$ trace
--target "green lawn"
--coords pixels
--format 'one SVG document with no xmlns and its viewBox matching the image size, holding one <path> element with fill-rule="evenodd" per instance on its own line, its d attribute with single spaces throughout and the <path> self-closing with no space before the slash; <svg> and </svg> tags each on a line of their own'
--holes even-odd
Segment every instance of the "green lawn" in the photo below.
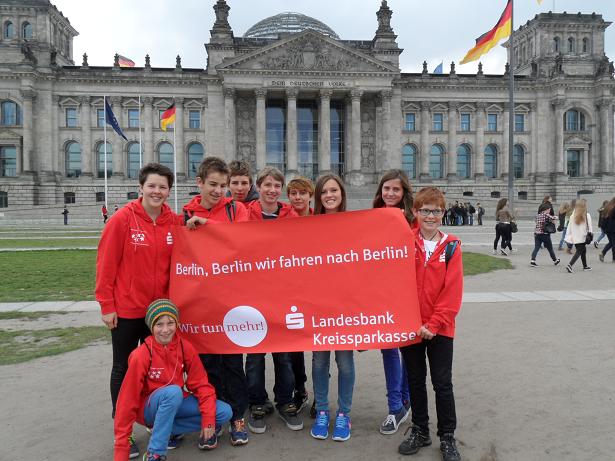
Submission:
<svg viewBox="0 0 615 461">
<path fill-rule="evenodd" d="M 463 254 L 464 274 L 465 276 L 476 275 L 503 269 L 512 269 L 512 265 L 509 259 L 497 258 L 492 256 L 481 254 L 468 252 Z"/>
<path fill-rule="evenodd" d="M 90 247 L 94 248 L 98 246 L 99 236 L 95 236 L 93 237 L 74 239 L 55 239 L 51 237 L 44 239 L 0 239 L 0 249 L 15 248 L 77 248 Z"/>
</svg>

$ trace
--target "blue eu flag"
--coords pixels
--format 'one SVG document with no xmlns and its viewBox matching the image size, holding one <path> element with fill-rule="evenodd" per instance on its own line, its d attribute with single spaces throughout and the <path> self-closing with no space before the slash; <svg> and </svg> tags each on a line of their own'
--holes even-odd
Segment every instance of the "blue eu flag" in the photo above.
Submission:
<svg viewBox="0 0 615 461">
<path fill-rule="evenodd" d="M 110 125 L 115 131 L 118 134 L 127 141 L 128 141 L 126 137 L 122 131 L 114 114 L 107 100 L 105 98 L 105 119 L 106 123 Z"/>
</svg>

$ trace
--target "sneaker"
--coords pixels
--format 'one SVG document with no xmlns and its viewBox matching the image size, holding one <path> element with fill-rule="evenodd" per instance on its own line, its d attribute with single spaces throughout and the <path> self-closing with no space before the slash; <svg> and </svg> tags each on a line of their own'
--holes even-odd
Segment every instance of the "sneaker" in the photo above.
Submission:
<svg viewBox="0 0 615 461">
<path fill-rule="evenodd" d="M 167 449 L 170 450 L 176 449 L 181 443 L 184 437 L 184 434 L 179 434 L 177 435 L 171 435 L 167 445 Z"/>
<path fill-rule="evenodd" d="M 569 263 L 566 267 L 567 272 L 572 273 L 573 273 L 573 270 L 571 265 Z"/>
<path fill-rule="evenodd" d="M 243 418 L 231 422 L 229 429 L 231 445 L 236 446 L 240 445 L 244 445 L 248 443 L 248 433 L 245 427 L 245 423 Z"/>
<path fill-rule="evenodd" d="M 455 440 L 453 434 L 445 434 L 441 437 L 440 446 L 440 450 L 442 455 L 443 461 L 461 461 L 461 457 L 457 449 Z"/>
<path fill-rule="evenodd" d="M 332 440 L 337 441 L 346 441 L 350 438 L 351 434 L 351 421 L 349 415 L 339 412 L 336 417 L 334 430 Z"/>
<path fill-rule="evenodd" d="M 266 425 L 264 417 L 268 413 L 264 405 L 252 405 L 250 408 L 250 413 L 248 419 L 248 428 L 254 433 L 260 434 L 266 432 Z"/>
<path fill-rule="evenodd" d="M 215 428 L 215 433 L 218 438 L 224 433 L 224 427 L 221 425 L 216 425 Z"/>
<path fill-rule="evenodd" d="M 507 252 L 505 250 L 501 249 L 500 252 L 501 255 L 504 256 L 508 256 Z"/>
<path fill-rule="evenodd" d="M 217 446 L 218 439 L 216 434 L 214 432 L 214 435 L 208 439 L 206 439 L 203 437 L 199 437 L 198 444 L 198 448 L 201 450 L 212 450 L 216 448 Z"/>
<path fill-rule="evenodd" d="M 129 437 L 129 459 L 133 459 L 139 457 L 140 454 L 139 449 L 136 443 L 133 435 L 132 435 L 130 436 Z"/>
<path fill-rule="evenodd" d="M 295 405 L 297 409 L 297 413 L 299 413 L 307 406 L 308 400 L 308 393 L 307 393 L 304 388 L 303 390 L 295 390 L 293 397 L 293 400 Z"/>
<path fill-rule="evenodd" d="M 587 266 L 582 269 L 585 271 L 590 271 L 593 269 L 589 266 Z"/>
<path fill-rule="evenodd" d="M 603 253 L 599 253 L 598 257 L 600 261 L 600 262 L 604 262 L 604 255 Z"/>
<path fill-rule="evenodd" d="M 281 418 L 286 424 L 289 429 L 296 431 L 303 429 L 303 422 L 301 418 L 297 415 L 297 408 L 294 403 L 289 403 L 284 405 L 279 408 L 278 413 Z"/>
<path fill-rule="evenodd" d="M 593 244 L 596 249 L 598 248 L 598 242 L 594 241 Z"/>
<path fill-rule="evenodd" d="M 318 439 L 328 439 L 329 417 L 329 412 L 322 410 L 317 413 L 315 421 L 311 429 L 311 437 Z"/>
<path fill-rule="evenodd" d="M 557 259 L 553 262 L 554 266 L 556 266 L 560 263 L 560 259 L 559 258 Z"/>
<path fill-rule="evenodd" d="M 538 267 L 538 265 L 535 260 L 531 260 L 530 265 L 533 267 Z"/>
<path fill-rule="evenodd" d="M 393 414 L 389 414 L 386 418 L 382 423 L 380 427 L 380 433 L 386 435 L 390 435 L 396 433 L 400 425 L 408 419 L 409 413 L 403 405 L 402 408 L 398 412 Z"/>
<path fill-rule="evenodd" d="M 268 399 L 267 398 L 263 406 L 267 415 L 275 413 L 274 412 L 275 408 L 273 403 Z"/>
<path fill-rule="evenodd" d="M 398 448 L 398 452 L 403 455 L 410 455 L 414 454 L 418 452 L 420 448 L 428 446 L 432 444 L 432 442 L 428 431 L 424 432 L 417 426 L 415 425 L 410 427 L 405 431 L 404 436 L 410 429 L 411 431 L 410 436 L 401 443 Z"/>
<path fill-rule="evenodd" d="M 493 255 L 497 255 L 497 251 L 495 248 L 492 252 Z"/>
<path fill-rule="evenodd" d="M 146 452 L 143 457 L 143 461 L 165 461 L 167 460 L 167 456 L 163 455 L 153 454 L 148 453 L 150 452 Z"/>
</svg>

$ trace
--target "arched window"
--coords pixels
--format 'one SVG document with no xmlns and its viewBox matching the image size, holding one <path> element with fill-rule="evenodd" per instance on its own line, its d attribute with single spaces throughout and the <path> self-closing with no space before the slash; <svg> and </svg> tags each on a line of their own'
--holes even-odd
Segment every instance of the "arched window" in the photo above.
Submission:
<svg viewBox="0 0 615 461">
<path fill-rule="evenodd" d="M 15 146 L 2 146 L 0 149 L 0 177 L 12 177 L 17 176 L 17 151 Z"/>
<path fill-rule="evenodd" d="M 568 110 L 564 115 L 564 127 L 565 131 L 585 131 L 585 115 L 581 111 L 575 110 Z"/>
<path fill-rule="evenodd" d="M 25 39 L 32 39 L 33 37 L 33 26 L 28 22 L 24 22 L 22 25 L 22 37 Z"/>
<path fill-rule="evenodd" d="M 522 145 L 516 144 L 513 149 L 513 165 L 514 177 L 518 179 L 524 177 L 524 162 L 525 150 Z"/>
<path fill-rule="evenodd" d="M 12 126 L 21 125 L 21 110 L 19 105 L 12 101 L 3 101 L 0 105 L 0 125 L 5 126 Z"/>
<path fill-rule="evenodd" d="M 490 144 L 485 148 L 484 157 L 484 166 L 485 176 L 489 178 L 497 178 L 497 157 L 498 152 L 497 150 L 497 146 Z"/>
<path fill-rule="evenodd" d="M 140 148 L 139 143 L 133 142 L 128 145 L 127 153 L 128 157 L 127 159 L 128 171 L 127 171 L 129 179 L 134 179 L 138 178 L 140 167 Z"/>
<path fill-rule="evenodd" d="M 589 51 L 589 40 L 587 37 L 582 39 L 582 52 L 584 53 L 588 53 Z"/>
<path fill-rule="evenodd" d="M 407 174 L 410 179 L 416 178 L 416 156 L 417 150 L 415 146 L 411 144 L 405 144 L 402 149 L 402 168 Z"/>
<path fill-rule="evenodd" d="M 203 159 L 204 151 L 203 146 L 199 143 L 191 143 L 188 148 L 188 178 L 196 178 L 198 173 L 198 169 L 200 164 Z"/>
<path fill-rule="evenodd" d="M 97 161 L 98 169 L 97 174 L 98 178 L 105 178 L 105 154 L 104 143 L 100 142 L 98 145 L 96 150 L 97 154 Z M 106 147 L 106 165 L 107 177 L 109 177 L 113 174 L 112 159 L 113 154 L 112 149 L 112 145 L 107 142 Z"/>
<path fill-rule="evenodd" d="M 573 37 L 569 37 L 567 41 L 568 43 L 568 51 L 569 53 L 573 53 L 575 50 L 575 41 Z"/>
<path fill-rule="evenodd" d="M 457 175 L 461 178 L 470 178 L 471 172 L 471 147 L 467 144 L 461 144 L 457 149 Z"/>
<path fill-rule="evenodd" d="M 553 49 L 555 53 L 558 53 L 560 50 L 560 38 L 558 37 L 554 37 L 553 42 Z"/>
<path fill-rule="evenodd" d="M 4 24 L 3 37 L 6 39 L 10 39 L 14 37 L 14 26 L 12 22 L 7 20 Z"/>
<path fill-rule="evenodd" d="M 65 150 L 65 171 L 66 177 L 73 177 L 75 178 L 81 176 L 81 148 L 79 142 L 71 142 L 66 145 Z"/>
<path fill-rule="evenodd" d="M 434 144 L 431 148 L 430 155 L 429 170 L 431 178 L 442 178 L 444 174 L 443 168 L 443 164 L 444 148 L 438 144 Z"/>
<path fill-rule="evenodd" d="M 167 142 L 162 142 L 158 147 L 159 163 L 170 168 L 173 172 L 174 170 L 173 146 Z"/>
</svg>

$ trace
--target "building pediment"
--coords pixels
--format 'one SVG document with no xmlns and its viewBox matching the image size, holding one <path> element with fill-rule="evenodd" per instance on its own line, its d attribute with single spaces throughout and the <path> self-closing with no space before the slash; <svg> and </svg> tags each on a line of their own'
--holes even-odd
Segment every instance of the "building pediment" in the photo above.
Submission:
<svg viewBox="0 0 615 461">
<path fill-rule="evenodd" d="M 303 32 L 239 57 L 225 62 L 217 67 L 218 72 L 249 71 L 258 73 L 287 71 L 294 72 L 313 72 L 366 73 L 398 73 L 400 70 L 388 63 L 383 62 L 312 30 L 307 30 Z"/>
<path fill-rule="evenodd" d="M 65 97 L 61 99 L 59 103 L 60 107 L 77 107 L 81 105 L 81 101 L 75 98 L 71 97 Z"/>
<path fill-rule="evenodd" d="M 590 136 L 586 136 L 580 135 L 575 134 L 575 135 L 570 136 L 565 139 L 565 143 L 567 147 L 575 147 L 586 148 L 587 146 L 591 141 L 591 140 Z"/>
<path fill-rule="evenodd" d="M 405 112 L 420 112 L 421 109 L 419 104 L 417 103 L 405 101 L 402 105 L 402 111 Z"/>
<path fill-rule="evenodd" d="M 462 104 L 458 109 L 459 112 L 473 112 L 475 111 L 475 107 L 473 105 L 467 104 Z"/>
<path fill-rule="evenodd" d="M 492 113 L 503 112 L 503 108 L 499 105 L 494 104 L 490 104 L 486 109 L 487 112 Z"/>
<path fill-rule="evenodd" d="M 20 140 L 21 139 L 21 135 L 9 129 L 0 129 L 0 142 L 3 141 L 7 141 L 16 142 Z"/>
</svg>

